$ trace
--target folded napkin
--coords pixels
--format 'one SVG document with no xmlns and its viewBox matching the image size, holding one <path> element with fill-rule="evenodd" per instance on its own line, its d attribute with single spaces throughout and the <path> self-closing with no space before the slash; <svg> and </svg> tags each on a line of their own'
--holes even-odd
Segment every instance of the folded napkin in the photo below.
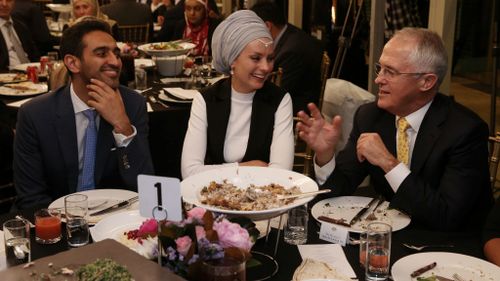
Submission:
<svg viewBox="0 0 500 281">
<path fill-rule="evenodd" d="M 10 107 L 14 107 L 18 108 L 23 104 L 28 101 L 32 99 L 33 98 L 29 98 L 21 100 L 14 102 L 9 103 L 6 105 Z"/>
<path fill-rule="evenodd" d="M 172 95 L 181 99 L 193 99 L 196 94 L 199 93 L 197 90 L 190 90 L 179 88 L 164 88 L 166 91 Z"/>
<path fill-rule="evenodd" d="M 192 80 L 192 78 L 190 77 L 166 77 L 168 78 L 164 78 L 160 79 L 161 82 L 165 84 L 175 82 L 188 82 Z"/>
<path fill-rule="evenodd" d="M 146 104 L 147 104 L 147 112 L 152 112 L 155 110 L 153 110 L 151 105 L 148 101 Z"/>
<path fill-rule="evenodd" d="M 307 276 L 315 273 L 332 275 L 331 279 L 346 280 L 351 280 L 351 278 L 356 278 L 356 274 L 349 263 L 342 248 L 339 244 L 319 244 L 315 245 L 298 245 L 299 251 L 303 260 L 303 264 L 296 269 L 293 280 L 305 280 L 319 277 Z M 303 279 L 295 279 L 295 274 Z M 307 259 L 315 261 L 306 262 Z"/>
</svg>

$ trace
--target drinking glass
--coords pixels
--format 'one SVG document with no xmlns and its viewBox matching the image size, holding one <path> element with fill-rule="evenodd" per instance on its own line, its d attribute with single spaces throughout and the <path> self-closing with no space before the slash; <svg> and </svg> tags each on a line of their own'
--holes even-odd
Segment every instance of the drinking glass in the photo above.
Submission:
<svg viewBox="0 0 500 281">
<path fill-rule="evenodd" d="M 391 239 L 392 227 L 386 223 L 378 222 L 374 222 L 367 225 L 366 240 L 366 259 L 365 266 L 366 280 L 376 281 L 385 280 L 389 277 L 390 256 L 391 248 Z"/>
<path fill-rule="evenodd" d="M 365 267 L 366 259 L 366 254 L 367 236 L 367 232 L 361 232 L 359 238 L 359 262 L 361 266 L 362 267 L 364 268 Z"/>
<path fill-rule="evenodd" d="M 68 246 L 73 247 L 78 247 L 83 246 L 89 243 L 89 230 L 87 221 L 88 205 L 88 197 L 83 194 L 74 194 L 66 196 L 64 199 L 65 205 L 66 225 Z"/>
<path fill-rule="evenodd" d="M 204 261 L 202 264 L 202 276 L 204 281 L 246 281 L 246 270 L 245 266 L 247 262 L 229 258 L 222 258 L 224 259 Z"/>
<path fill-rule="evenodd" d="M 5 247 L 7 262 L 8 267 L 17 265 L 29 262 L 31 262 L 30 239 L 30 230 L 29 223 L 22 219 L 12 219 L 7 221 L 3 224 L 4 238 Z"/>
<path fill-rule="evenodd" d="M 305 244 L 307 240 L 308 216 L 307 203 L 306 205 L 302 205 L 289 210 L 288 212 L 288 216 L 284 230 L 284 241 L 290 244 L 297 245 L 301 244 Z"/>
<path fill-rule="evenodd" d="M 144 69 L 140 68 L 135 68 L 135 88 L 138 90 L 145 90 L 147 87 L 147 73 Z"/>
<path fill-rule="evenodd" d="M 43 244 L 52 244 L 57 242 L 61 240 L 61 211 L 58 209 L 42 209 L 35 212 L 35 238 L 36 242 Z"/>
<path fill-rule="evenodd" d="M 47 56 L 49 59 L 49 61 L 56 62 L 54 61 L 58 61 L 58 52 L 54 51 L 50 51 L 52 52 L 47 52 Z"/>
</svg>

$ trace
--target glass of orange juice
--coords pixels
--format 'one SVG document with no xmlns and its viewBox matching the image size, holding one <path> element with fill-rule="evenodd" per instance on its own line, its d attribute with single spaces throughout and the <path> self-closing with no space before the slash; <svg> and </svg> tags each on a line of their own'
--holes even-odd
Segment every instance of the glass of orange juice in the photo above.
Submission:
<svg viewBox="0 0 500 281">
<path fill-rule="evenodd" d="M 41 209 L 35 212 L 35 226 L 36 242 L 43 244 L 52 244 L 57 242 L 61 240 L 61 211 L 58 209 Z"/>
</svg>

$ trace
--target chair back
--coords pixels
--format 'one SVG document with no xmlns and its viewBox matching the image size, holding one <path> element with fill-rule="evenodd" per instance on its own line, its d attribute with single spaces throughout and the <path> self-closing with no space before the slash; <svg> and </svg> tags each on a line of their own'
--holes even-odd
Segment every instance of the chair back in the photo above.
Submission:
<svg viewBox="0 0 500 281">
<path fill-rule="evenodd" d="M 50 0 L 33 0 L 32 2 L 39 7 L 43 13 L 45 17 L 51 17 L 52 15 L 52 10 L 45 5 L 50 4 L 54 1 Z"/>
<path fill-rule="evenodd" d="M 319 98 L 318 103 L 318 107 L 321 112 L 323 105 L 324 94 L 327 80 L 330 76 L 330 67 L 331 61 L 329 57 L 327 52 L 325 51 L 323 54 L 320 72 L 321 78 L 321 85 Z"/>
<path fill-rule="evenodd" d="M 124 25 L 118 26 L 119 32 L 120 37 L 123 42 L 132 42 L 140 44 L 149 42 L 149 24 L 143 24 L 139 25 Z"/>
<path fill-rule="evenodd" d="M 491 187 L 494 195 L 498 195 L 495 193 L 500 193 L 500 186 L 496 187 L 496 182 L 498 170 L 500 159 L 500 132 L 496 132 L 496 136 L 490 136 L 489 138 L 490 148 L 489 163 L 490 181 Z"/>
<path fill-rule="evenodd" d="M 279 67 L 278 70 L 274 71 L 269 74 L 268 79 L 269 81 L 280 87 L 281 85 L 283 73 L 283 71 L 282 67 Z"/>
</svg>

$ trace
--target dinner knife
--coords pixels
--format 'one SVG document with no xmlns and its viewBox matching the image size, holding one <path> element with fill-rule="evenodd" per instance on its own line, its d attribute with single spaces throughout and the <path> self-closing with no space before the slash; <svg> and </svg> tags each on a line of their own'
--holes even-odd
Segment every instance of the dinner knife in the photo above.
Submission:
<svg viewBox="0 0 500 281">
<path fill-rule="evenodd" d="M 136 196 L 124 201 L 123 201 L 99 211 L 90 214 L 90 216 L 95 216 L 100 215 L 117 210 L 124 208 L 135 202 L 139 199 L 138 196 Z"/>
<path fill-rule="evenodd" d="M 370 208 L 373 204 L 379 200 L 378 198 L 373 198 L 368 204 L 368 205 L 363 208 L 353 217 L 349 223 L 351 226 L 361 218 Z"/>
</svg>

